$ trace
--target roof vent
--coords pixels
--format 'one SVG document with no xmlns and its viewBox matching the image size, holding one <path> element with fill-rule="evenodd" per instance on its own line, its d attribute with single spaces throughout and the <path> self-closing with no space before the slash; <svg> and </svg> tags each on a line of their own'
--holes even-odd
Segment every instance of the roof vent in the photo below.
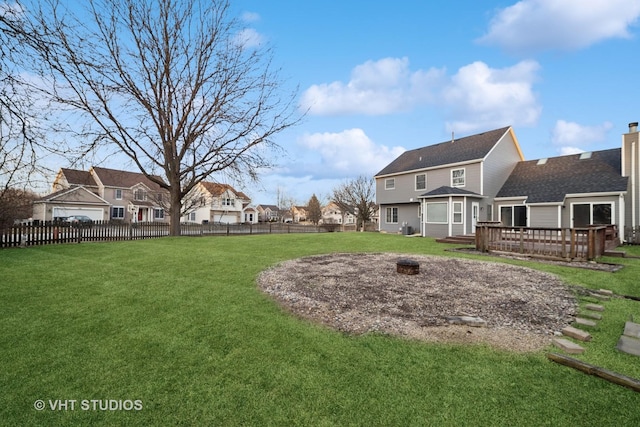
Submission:
<svg viewBox="0 0 640 427">
<path fill-rule="evenodd" d="M 538 160 L 537 165 L 542 165 L 546 164 L 548 159 L 547 158 L 543 158 Z"/>
<path fill-rule="evenodd" d="M 580 160 L 586 159 L 590 159 L 592 155 L 592 152 L 584 152 L 580 154 Z"/>
<path fill-rule="evenodd" d="M 633 133 L 638 131 L 638 122 L 631 122 L 633 123 L 629 123 L 629 133 Z"/>
</svg>

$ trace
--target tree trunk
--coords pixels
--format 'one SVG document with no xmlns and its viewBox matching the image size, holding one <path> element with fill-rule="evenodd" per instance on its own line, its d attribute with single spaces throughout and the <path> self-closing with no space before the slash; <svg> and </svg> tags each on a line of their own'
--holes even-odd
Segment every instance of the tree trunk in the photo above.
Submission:
<svg viewBox="0 0 640 427">
<path fill-rule="evenodd" d="M 180 221 L 181 223 L 181 209 L 182 205 L 181 200 L 181 194 L 180 189 L 178 184 L 177 189 L 175 185 L 170 188 L 170 228 L 169 232 L 170 236 L 180 236 L 181 234 Z"/>
</svg>

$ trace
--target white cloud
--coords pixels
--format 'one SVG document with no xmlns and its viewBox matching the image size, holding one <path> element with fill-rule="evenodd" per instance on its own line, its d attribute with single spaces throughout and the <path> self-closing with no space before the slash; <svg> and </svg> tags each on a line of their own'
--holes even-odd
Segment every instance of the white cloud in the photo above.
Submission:
<svg viewBox="0 0 640 427">
<path fill-rule="evenodd" d="M 584 48 L 600 41 L 612 38 L 631 38 L 629 28 L 640 18 L 640 2 L 636 0 L 548 0 L 522 0 L 515 4 L 499 11 L 490 24 L 487 34 L 480 38 L 478 42 L 489 45 L 496 45 L 513 52 L 527 52 L 553 49 L 566 50 L 574 50 Z"/>
<path fill-rule="evenodd" d="M 261 18 L 259 14 L 254 12 L 244 12 L 241 16 L 242 21 L 250 23 L 259 21 Z"/>
<path fill-rule="evenodd" d="M 582 149 L 577 147 L 565 146 L 567 147 L 561 147 L 558 151 L 562 156 L 567 155 L 579 154 L 584 152 L 586 151 Z"/>
<path fill-rule="evenodd" d="M 248 28 L 239 32 L 236 36 L 236 43 L 245 48 L 257 47 L 264 43 L 265 37 L 253 28 Z"/>
<path fill-rule="evenodd" d="M 584 151 L 584 148 L 593 143 L 605 141 L 608 133 L 613 127 L 612 122 L 605 122 L 599 125 L 593 126 L 587 126 L 576 123 L 563 120 L 558 120 L 553 128 L 551 138 L 552 142 L 557 145 L 561 145 L 560 151 L 564 153 L 567 150 L 579 150 Z"/>
<path fill-rule="evenodd" d="M 303 93 L 301 101 L 301 108 L 305 110 L 309 109 L 310 114 L 318 115 L 364 114 L 369 115 L 380 115 L 409 110 L 416 105 L 425 102 L 433 97 L 433 92 L 444 73 L 442 70 L 434 69 L 423 71 L 411 72 L 409 68 L 409 60 L 405 58 L 385 58 L 378 61 L 369 61 L 355 67 L 352 71 L 350 80 L 347 84 L 337 81 L 328 83 L 313 85 Z"/>
<path fill-rule="evenodd" d="M 399 59 L 387 58 L 376 62 L 369 61 L 354 68 L 349 83 L 336 82 L 311 86 L 302 96 L 301 107 L 310 109 L 310 115 L 337 115 L 358 114 L 377 115 L 390 114 L 425 106 L 435 107 L 446 116 L 448 129 L 463 132 L 486 129 L 493 126 L 520 125 L 533 125 L 538 120 L 541 109 L 533 89 L 539 67 L 536 61 L 523 61 L 511 67 L 495 69 L 482 62 L 476 62 L 461 68 L 450 78 L 443 69 L 434 69 L 413 71 L 409 70 L 409 61 L 405 58 Z"/>
<path fill-rule="evenodd" d="M 482 62 L 475 62 L 462 68 L 451 78 L 450 82 L 444 89 L 442 93 L 442 102 L 451 118 L 447 123 L 448 131 L 467 132 L 509 125 L 532 125 L 536 123 L 540 115 L 542 109 L 533 90 L 533 84 L 536 80 L 539 67 L 538 63 L 534 61 L 523 61 L 511 67 L 500 69 L 494 69 Z"/>
<path fill-rule="evenodd" d="M 371 175 L 378 172 L 392 160 L 406 150 L 402 147 L 389 147 L 375 144 L 365 133 L 362 129 L 355 128 L 336 133 L 322 133 L 306 134 L 300 138 L 300 144 L 309 150 L 316 152 L 320 155 L 320 164 L 317 173 L 327 176 L 355 176 L 364 174 Z"/>
</svg>

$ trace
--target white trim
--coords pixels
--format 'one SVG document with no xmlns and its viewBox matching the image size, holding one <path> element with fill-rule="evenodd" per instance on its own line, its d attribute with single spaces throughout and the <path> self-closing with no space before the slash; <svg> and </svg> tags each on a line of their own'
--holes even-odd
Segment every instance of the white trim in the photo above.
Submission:
<svg viewBox="0 0 640 427">
<path fill-rule="evenodd" d="M 405 175 L 413 173 L 426 172 L 434 170 L 439 170 L 451 168 L 460 168 L 461 166 L 465 166 L 472 165 L 477 163 L 481 163 L 483 159 L 475 159 L 467 161 L 461 162 L 448 164 L 438 165 L 426 168 L 422 168 L 409 170 L 405 170 L 397 172 L 387 174 L 383 175 L 377 175 L 373 177 L 376 179 L 380 179 L 388 177 L 399 176 Z"/>
<path fill-rule="evenodd" d="M 558 205 L 558 209 L 557 224 L 557 228 L 562 228 L 562 205 Z"/>
<path fill-rule="evenodd" d="M 452 201 L 451 220 L 452 224 L 457 224 L 455 225 L 463 224 L 464 226 L 464 214 L 465 202 L 463 201 Z M 456 203 L 460 205 L 460 221 L 458 222 L 455 221 L 455 217 L 456 213 L 455 207 Z"/>
<path fill-rule="evenodd" d="M 427 191 L 427 176 L 426 172 L 422 173 L 418 173 L 414 174 L 414 191 Z M 417 188 L 417 177 L 423 175 L 424 175 L 424 188 L 420 189 Z"/>
<path fill-rule="evenodd" d="M 385 178 L 384 183 L 384 190 L 395 190 L 395 177 L 393 178 Z M 388 187 L 387 185 L 387 181 L 390 181 L 393 180 L 393 185 L 392 187 Z"/>
<path fill-rule="evenodd" d="M 450 186 L 453 188 L 461 188 L 466 187 L 466 168 L 456 168 L 450 170 Z M 454 176 L 453 176 L 455 171 L 459 171 L 462 170 L 463 172 L 462 177 L 463 181 L 463 185 L 454 185 Z"/>
<path fill-rule="evenodd" d="M 494 198 L 494 202 L 498 202 L 503 201 L 507 202 L 510 201 L 521 201 L 521 204 L 526 204 L 526 202 L 528 198 L 528 196 L 515 196 L 511 197 L 496 197 Z"/>
<path fill-rule="evenodd" d="M 587 202 L 583 202 L 578 201 L 570 203 L 570 227 L 574 229 L 574 205 L 590 205 L 590 210 L 589 212 L 590 216 L 589 220 L 589 224 L 593 224 L 593 205 L 598 204 L 611 204 L 611 224 L 615 224 L 615 205 L 616 205 L 615 201 L 611 201 L 593 202 L 595 201 Z"/>
<path fill-rule="evenodd" d="M 566 194 L 564 199 L 569 198 L 594 197 L 601 197 L 618 196 L 623 195 L 627 192 L 625 191 L 618 191 L 614 192 L 610 192 L 588 193 L 580 193 Z"/>
<path fill-rule="evenodd" d="M 448 201 L 434 202 L 425 202 L 425 210 L 423 213 L 425 220 L 425 224 L 438 224 L 442 225 L 445 224 L 449 224 L 450 226 L 449 214 L 451 206 L 450 205 L 451 199 L 450 197 Z M 429 221 L 428 208 L 429 205 L 433 205 L 435 204 L 443 204 L 447 206 L 447 211 L 445 215 L 445 221 L 441 222 L 435 222 Z"/>
</svg>

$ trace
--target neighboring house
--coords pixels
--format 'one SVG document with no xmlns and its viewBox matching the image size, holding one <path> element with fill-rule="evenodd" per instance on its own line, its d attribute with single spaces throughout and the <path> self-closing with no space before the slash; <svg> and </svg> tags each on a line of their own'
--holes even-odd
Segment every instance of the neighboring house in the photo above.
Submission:
<svg viewBox="0 0 640 427">
<path fill-rule="evenodd" d="M 424 236 L 443 237 L 453 235 L 474 233 L 476 222 L 494 219 L 492 201 L 518 162 L 524 160 L 519 144 L 511 126 L 405 152 L 376 174 L 376 200 L 380 207 L 379 231 L 399 232 L 406 228 L 418 231 Z"/>
<path fill-rule="evenodd" d="M 307 219 L 308 214 L 307 211 L 307 207 L 305 206 L 293 206 L 291 209 L 292 218 L 294 223 L 305 222 Z"/>
<path fill-rule="evenodd" d="M 622 148 L 525 161 L 512 128 L 504 128 L 406 152 L 391 163 L 376 175 L 377 199 L 381 210 L 380 231 L 398 232 L 404 224 L 418 229 L 423 236 L 441 237 L 474 232 L 477 221 L 495 221 L 507 226 L 540 227 L 556 228 L 565 227 L 582 227 L 593 224 L 616 224 L 621 231 L 626 226 L 637 227 L 640 220 L 640 157 L 638 123 L 629 123 L 629 132 L 622 135 Z"/>
<path fill-rule="evenodd" d="M 245 222 L 257 222 L 257 216 L 252 215 L 253 211 L 249 204 L 251 201 L 249 197 L 242 192 L 236 190 L 231 186 L 227 184 L 208 182 L 201 182 L 194 187 L 184 199 L 184 205 L 187 212 L 182 219 L 186 222 L 204 223 L 209 222 L 214 223 L 235 224 Z"/>
<path fill-rule="evenodd" d="M 257 206 L 259 217 L 259 222 L 274 222 L 279 221 L 280 217 L 280 210 L 278 206 L 274 205 L 266 205 L 262 204 Z"/>
<path fill-rule="evenodd" d="M 321 222 L 325 224 L 355 224 L 357 218 L 352 213 L 346 212 L 343 213 L 337 204 L 333 202 L 330 202 L 321 209 L 322 213 L 322 217 Z"/>
<path fill-rule="evenodd" d="M 244 217 L 244 223 L 249 223 L 253 224 L 258 223 L 259 214 L 257 208 L 254 207 L 250 205 L 246 205 L 243 209 Z"/>
<path fill-rule="evenodd" d="M 52 187 L 53 193 L 34 201 L 34 218 L 43 221 L 48 221 L 73 215 L 85 215 L 94 220 L 120 220 L 130 222 L 168 222 L 169 218 L 164 211 L 169 199 L 169 193 L 159 185 L 140 173 L 131 172 L 98 167 L 93 167 L 88 171 L 61 168 L 54 181 Z"/>
</svg>

